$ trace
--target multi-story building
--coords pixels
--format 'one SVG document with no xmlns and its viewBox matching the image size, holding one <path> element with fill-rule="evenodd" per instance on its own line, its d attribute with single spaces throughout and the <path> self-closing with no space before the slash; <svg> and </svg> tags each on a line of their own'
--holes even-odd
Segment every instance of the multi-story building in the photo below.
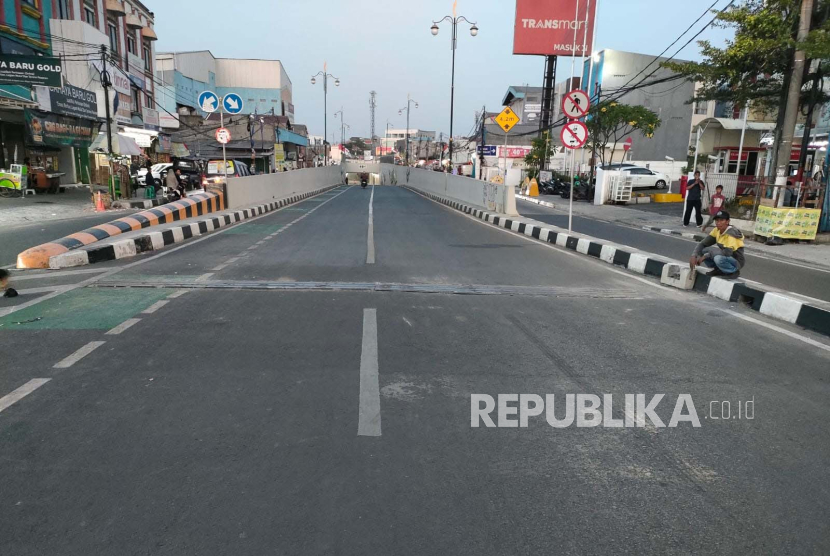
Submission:
<svg viewBox="0 0 830 556">
<path fill-rule="evenodd" d="M 20 0 L 5 0 L 0 3 L 0 55 L 49 56 L 51 52 L 49 21 L 52 16 L 52 2 L 40 3 L 36 6 Z M 30 158 L 34 153 L 27 153 L 25 110 L 37 107 L 32 87 L 18 84 L 0 85 L 0 168 L 7 169 L 13 164 L 22 164 L 24 158 Z"/>
</svg>

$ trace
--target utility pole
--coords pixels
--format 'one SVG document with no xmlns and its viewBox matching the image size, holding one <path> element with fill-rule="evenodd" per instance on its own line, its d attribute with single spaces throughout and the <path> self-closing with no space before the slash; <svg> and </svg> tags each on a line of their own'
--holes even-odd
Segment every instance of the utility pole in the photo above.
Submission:
<svg viewBox="0 0 830 556">
<path fill-rule="evenodd" d="M 112 154 L 112 140 L 111 117 L 109 98 L 109 88 L 111 84 L 107 70 L 106 53 L 107 49 L 105 45 L 101 45 L 102 66 L 101 83 L 104 90 L 105 98 L 106 129 L 108 149 L 108 153 Z"/>
<path fill-rule="evenodd" d="M 776 179 L 775 183 L 776 189 L 780 187 L 786 187 L 788 165 L 790 161 L 795 127 L 799 110 L 799 106 L 806 56 L 804 50 L 796 50 L 794 57 L 792 73 L 790 80 L 781 137 L 781 141 L 776 162 Z M 802 0 L 797 41 L 802 44 L 806 39 L 810 30 L 814 0 Z"/>
<path fill-rule="evenodd" d="M 374 158 L 375 152 L 375 123 L 376 101 L 377 91 L 370 91 L 370 112 L 371 116 L 370 127 L 370 134 L 372 145 L 372 154 Z"/>
<path fill-rule="evenodd" d="M 484 174 L 483 170 L 484 166 L 486 141 L 486 130 L 485 126 L 486 120 L 486 104 L 482 109 L 481 127 L 480 131 L 481 135 L 481 153 L 479 156 L 479 175 L 480 179 L 484 180 Z"/>
</svg>

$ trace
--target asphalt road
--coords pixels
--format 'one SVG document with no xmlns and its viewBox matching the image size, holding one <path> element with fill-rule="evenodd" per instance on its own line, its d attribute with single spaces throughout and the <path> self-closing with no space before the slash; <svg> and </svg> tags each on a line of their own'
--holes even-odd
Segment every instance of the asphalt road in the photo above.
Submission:
<svg viewBox="0 0 830 556">
<path fill-rule="evenodd" d="M 760 282 L 775 287 L 830 302 L 830 269 L 813 268 L 801 262 L 790 262 L 756 254 L 746 249 L 746 265 L 741 271 L 741 277 Z M 648 252 L 687 262 L 697 243 L 692 240 L 653 232 L 579 216 L 573 216 L 573 228 L 576 232 L 630 246 Z M 524 216 L 567 229 L 568 222 L 567 212 L 522 201 L 517 201 L 519 213 Z"/>
<path fill-rule="evenodd" d="M 830 433 L 827 429 L 830 345 L 797 329 L 699 295 L 669 290 L 591 259 L 495 229 L 401 188 L 341 188 L 153 256 L 103 267 L 111 272 L 96 281 L 0 318 L 0 443 L 0 555 L 197 554 L 817 554 L 830 552 Z M 680 394 L 691 395 L 701 427 L 684 422 L 675 427 L 550 427 L 543 414 L 529 418 L 529 428 L 470 427 L 472 394 L 555 394 L 556 418 L 564 416 L 565 394 L 615 395 L 610 417 L 622 419 L 624 394 L 666 395 L 655 411 L 667 424 Z"/>
<path fill-rule="evenodd" d="M 46 220 L 38 223 L 18 225 L 3 225 L 0 229 L 0 267 L 6 267 L 16 264 L 17 255 L 28 248 L 39 245 L 94 226 L 112 221 L 137 211 L 134 210 L 122 210 L 120 211 L 110 211 L 99 214 L 58 220 Z"/>
</svg>

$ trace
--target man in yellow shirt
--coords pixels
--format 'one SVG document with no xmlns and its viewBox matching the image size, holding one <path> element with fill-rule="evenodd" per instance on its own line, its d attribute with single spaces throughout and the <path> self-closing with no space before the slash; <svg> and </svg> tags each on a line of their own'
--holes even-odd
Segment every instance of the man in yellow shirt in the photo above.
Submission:
<svg viewBox="0 0 830 556">
<path fill-rule="evenodd" d="M 697 245 L 690 259 L 690 266 L 694 270 L 697 265 L 702 265 L 712 269 L 709 276 L 723 276 L 730 280 L 740 277 L 740 269 L 745 265 L 744 248 L 744 237 L 741 231 L 730 225 L 730 216 L 727 211 L 721 210 L 714 215 L 716 229 Z"/>
</svg>

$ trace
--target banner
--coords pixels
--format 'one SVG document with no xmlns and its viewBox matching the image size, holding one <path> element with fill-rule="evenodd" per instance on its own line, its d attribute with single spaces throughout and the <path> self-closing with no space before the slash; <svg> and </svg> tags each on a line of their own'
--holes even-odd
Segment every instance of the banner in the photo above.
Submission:
<svg viewBox="0 0 830 556">
<path fill-rule="evenodd" d="M 815 240 L 821 213 L 821 209 L 785 208 L 778 208 L 759 206 L 756 218 L 755 234 L 766 237 L 774 236 L 785 239 L 792 239 Z"/>
<path fill-rule="evenodd" d="M 61 87 L 62 83 L 61 76 L 62 69 L 60 59 L 51 57 L 31 56 L 0 54 L 0 83 L 19 85 Z"/>
<path fill-rule="evenodd" d="M 31 146 L 47 146 L 60 147 L 67 146 L 88 148 L 98 134 L 100 123 L 89 120 L 26 109 L 25 112 L 27 144 Z"/>
<path fill-rule="evenodd" d="M 499 158 L 523 158 L 528 155 L 531 151 L 530 147 L 499 147 Z"/>
<path fill-rule="evenodd" d="M 514 55 L 537 55 L 582 56 L 587 54 L 582 50 L 591 51 L 597 1 L 577 0 L 517 0 L 514 33 Z"/>
<path fill-rule="evenodd" d="M 63 88 L 36 87 L 38 104 L 41 110 L 58 114 L 94 120 L 98 119 L 97 95 L 93 92 L 66 84 Z"/>
</svg>

